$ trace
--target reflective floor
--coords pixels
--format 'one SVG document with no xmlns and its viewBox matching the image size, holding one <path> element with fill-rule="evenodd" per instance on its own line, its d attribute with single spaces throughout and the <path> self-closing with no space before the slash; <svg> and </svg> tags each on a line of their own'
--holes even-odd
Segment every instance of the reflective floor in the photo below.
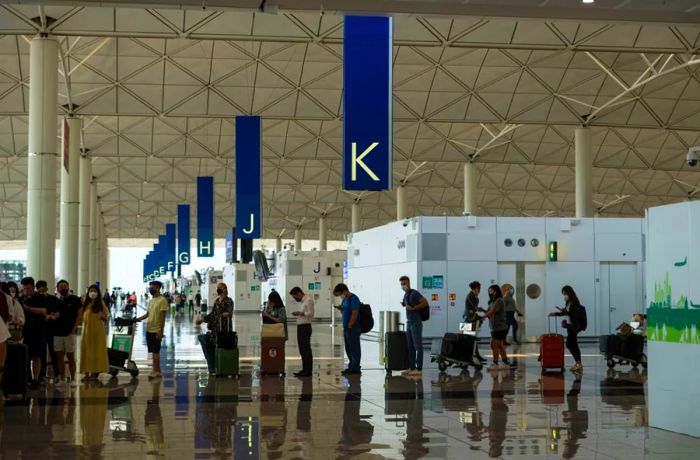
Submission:
<svg viewBox="0 0 700 460">
<path fill-rule="evenodd" d="M 343 363 L 341 332 L 323 324 L 314 324 L 313 337 L 315 376 L 301 381 L 290 375 L 301 367 L 294 339 L 287 343 L 287 377 L 258 377 L 258 317 L 249 315 L 235 318 L 242 354 L 242 375 L 240 380 L 209 377 L 196 337 L 201 331 L 189 313 L 173 315 L 168 321 L 163 357 L 164 379 L 148 382 L 148 362 L 142 330 L 138 331 L 134 355 L 143 375 L 134 379 L 124 373 L 110 381 L 106 375 L 99 384 L 58 390 L 51 387 L 31 392 L 29 405 L 6 405 L 0 412 L 0 459 L 51 459 L 55 458 L 306 459 L 379 458 L 397 459 L 438 458 L 610 458 L 697 459 L 700 440 L 647 427 L 646 375 L 625 366 L 609 372 L 595 345 L 583 346 L 585 371 L 579 381 L 572 374 L 541 376 L 533 344 L 513 350 L 519 365 L 514 371 L 460 372 L 457 368 L 441 375 L 427 354 L 423 378 L 388 377 L 380 364 L 380 343 L 363 340 L 363 374 L 349 379 L 339 376 Z M 293 325 L 289 336 L 296 337 Z"/>
</svg>

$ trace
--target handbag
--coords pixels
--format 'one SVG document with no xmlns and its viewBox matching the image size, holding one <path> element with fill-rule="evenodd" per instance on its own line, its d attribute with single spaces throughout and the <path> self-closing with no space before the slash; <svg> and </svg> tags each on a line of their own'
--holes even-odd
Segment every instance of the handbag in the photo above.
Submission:
<svg viewBox="0 0 700 460">
<path fill-rule="evenodd" d="M 285 338 L 285 328 L 283 323 L 277 323 L 273 324 L 261 324 L 261 338 Z"/>
</svg>

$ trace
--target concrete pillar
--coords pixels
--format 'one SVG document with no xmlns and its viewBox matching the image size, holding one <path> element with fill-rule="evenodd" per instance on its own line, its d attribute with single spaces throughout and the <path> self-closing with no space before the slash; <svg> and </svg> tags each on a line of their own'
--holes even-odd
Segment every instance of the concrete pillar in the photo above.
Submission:
<svg viewBox="0 0 700 460">
<path fill-rule="evenodd" d="M 63 161 L 61 167 L 61 201 L 60 224 L 60 264 L 59 277 L 68 280 L 72 287 L 78 285 L 78 245 L 79 223 L 79 181 L 80 159 L 80 133 L 83 121 L 79 118 L 65 118 L 63 125 Z"/>
<path fill-rule="evenodd" d="M 580 127 L 575 129 L 575 187 L 576 217 L 580 218 L 593 216 L 593 204 L 592 169 L 593 158 L 592 156 L 591 133 L 590 128 L 586 127 Z"/>
<path fill-rule="evenodd" d="M 406 193 L 405 186 L 401 185 L 397 188 L 396 193 L 397 215 L 397 220 L 403 220 L 407 218 L 407 212 Z"/>
<path fill-rule="evenodd" d="M 37 37 L 32 39 L 30 46 L 28 136 L 27 223 L 27 275 L 47 281 L 50 287 L 55 282 L 56 213 L 57 119 L 58 93 L 58 42 L 51 38 Z"/>
<path fill-rule="evenodd" d="M 92 167 L 91 160 L 87 155 L 83 155 L 80 159 L 79 190 L 80 199 L 79 208 L 79 224 L 78 247 L 78 278 L 75 291 L 77 295 L 83 295 L 88 287 L 89 273 L 89 245 L 91 184 L 92 176 Z"/>
<path fill-rule="evenodd" d="M 478 178 L 476 165 L 470 162 L 464 164 L 464 215 L 476 215 L 477 211 L 477 184 Z"/>
<path fill-rule="evenodd" d="M 301 229 L 296 227 L 294 235 L 295 247 L 296 252 L 297 251 L 301 251 L 302 249 L 302 238 Z"/>
<path fill-rule="evenodd" d="M 98 214 L 97 191 L 97 185 L 95 180 L 91 181 L 90 194 L 90 219 L 88 251 L 89 256 L 88 265 L 88 286 L 95 283 L 97 276 L 97 228 Z"/>
<path fill-rule="evenodd" d="M 327 250 L 327 224 L 325 215 L 319 218 L 319 250 L 323 251 Z"/>
<path fill-rule="evenodd" d="M 360 208 L 358 202 L 354 202 L 351 207 L 351 232 L 354 233 L 360 231 Z"/>
<path fill-rule="evenodd" d="M 279 237 L 277 237 L 275 243 L 275 251 L 279 253 L 280 252 L 282 251 L 282 239 Z"/>
<path fill-rule="evenodd" d="M 102 242 L 103 232 L 101 214 L 100 216 L 98 211 L 96 226 L 95 250 L 96 254 L 95 259 L 95 280 L 100 282 L 102 288 L 103 249 Z"/>
</svg>

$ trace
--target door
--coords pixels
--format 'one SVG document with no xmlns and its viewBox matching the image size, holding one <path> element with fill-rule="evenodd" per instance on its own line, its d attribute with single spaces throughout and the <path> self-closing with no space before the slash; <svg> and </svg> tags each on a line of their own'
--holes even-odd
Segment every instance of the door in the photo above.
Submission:
<svg viewBox="0 0 700 460">
<path fill-rule="evenodd" d="M 545 265 L 541 263 L 512 262 L 498 263 L 499 285 L 511 284 L 515 290 L 514 297 L 517 309 L 523 314 L 520 318 L 518 335 L 523 340 L 533 340 L 546 331 L 544 293 Z"/>
<path fill-rule="evenodd" d="M 610 334 L 614 334 L 618 326 L 623 322 L 630 322 L 634 313 L 642 310 L 640 302 L 638 267 L 636 263 L 601 263 L 600 272 L 601 324 L 601 332 L 606 331 Z"/>
</svg>

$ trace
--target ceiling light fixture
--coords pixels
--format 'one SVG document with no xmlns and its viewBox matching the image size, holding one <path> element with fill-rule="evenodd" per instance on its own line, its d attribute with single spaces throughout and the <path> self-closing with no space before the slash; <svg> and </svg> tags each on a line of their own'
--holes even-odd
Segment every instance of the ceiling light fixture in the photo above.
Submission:
<svg viewBox="0 0 700 460">
<path fill-rule="evenodd" d="M 595 0 L 583 0 L 581 1 L 585 4 L 590 4 L 594 3 Z"/>
</svg>

